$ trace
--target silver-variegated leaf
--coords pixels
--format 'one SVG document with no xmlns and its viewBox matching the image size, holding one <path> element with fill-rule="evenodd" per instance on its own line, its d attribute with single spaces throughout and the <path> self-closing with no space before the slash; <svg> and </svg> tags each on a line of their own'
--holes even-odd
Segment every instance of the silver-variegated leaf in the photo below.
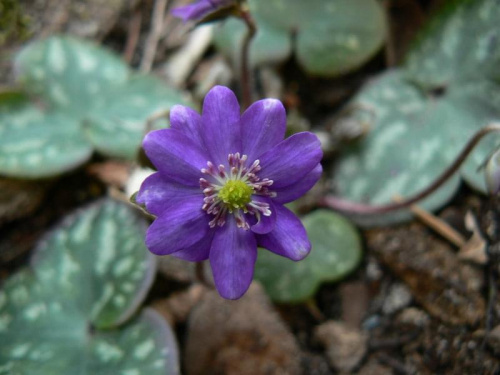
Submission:
<svg viewBox="0 0 500 375">
<path fill-rule="evenodd" d="M 0 174 L 13 177 L 36 178 L 49 176 L 69 170 L 86 161 L 92 155 L 92 145 L 85 139 L 78 119 L 64 112 L 45 112 L 32 105 L 25 99 L 15 101 L 7 100 L 0 103 Z"/>
<path fill-rule="evenodd" d="M 113 86 L 120 86 L 126 82 L 130 74 L 129 68 L 117 55 L 90 42 L 67 36 L 58 36 L 39 41 L 34 41 L 22 50 L 15 59 L 15 69 L 18 79 L 28 92 L 41 97 L 53 106 L 68 111 L 72 111 L 76 117 L 84 115 L 93 108 L 96 102 L 102 101 L 102 92 Z"/>
<path fill-rule="evenodd" d="M 175 375 L 179 374 L 178 353 L 174 335 L 164 319 L 152 310 L 146 310 L 139 316 L 124 325 L 120 325 L 132 315 L 143 300 L 151 283 L 154 269 L 152 257 L 145 248 L 143 242 L 145 223 L 129 206 L 109 200 L 104 200 L 70 216 L 43 241 L 36 250 L 31 269 L 23 270 L 6 281 L 0 293 L 0 374 L 47 375 L 77 374 L 86 375 L 128 374 Z"/>
<path fill-rule="evenodd" d="M 32 259 L 32 265 L 39 280 L 62 296 L 73 299 L 75 304 L 84 316 L 97 328 L 108 328 L 119 324 L 128 319 L 142 301 L 152 282 L 155 270 L 155 258 L 144 245 L 144 238 L 146 227 L 144 219 L 136 214 L 129 206 L 110 200 L 104 200 L 70 216 L 39 244 Z"/>
<path fill-rule="evenodd" d="M 182 96 L 176 91 L 150 76 L 134 76 L 124 85 L 118 88 L 113 88 L 105 92 L 105 97 L 103 101 L 96 104 L 94 110 L 85 117 L 85 129 L 88 137 L 96 149 L 104 155 L 134 159 L 137 154 L 142 138 L 151 128 L 166 127 L 168 124 L 167 120 L 169 116 L 168 110 L 175 104 L 187 104 Z"/>
</svg>

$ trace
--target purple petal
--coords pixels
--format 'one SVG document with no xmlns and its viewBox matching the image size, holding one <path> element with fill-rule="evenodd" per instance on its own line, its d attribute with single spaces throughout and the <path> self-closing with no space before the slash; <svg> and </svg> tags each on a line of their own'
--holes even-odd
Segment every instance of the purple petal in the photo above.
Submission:
<svg viewBox="0 0 500 375">
<path fill-rule="evenodd" d="M 201 0 L 194 4 L 183 6 L 177 7 L 172 10 L 171 14 L 176 17 L 182 19 L 184 23 L 190 20 L 197 20 L 202 18 L 206 15 L 214 10 L 215 8 L 209 1 L 205 0 Z"/>
<path fill-rule="evenodd" d="M 175 182 L 157 172 L 153 174 L 144 180 L 136 197 L 137 203 L 145 205 L 148 212 L 157 216 L 169 209 L 178 202 L 197 195 L 203 200 L 203 195 L 201 189 L 197 187 L 186 186 Z"/>
<path fill-rule="evenodd" d="M 286 114 L 285 109 L 280 101 L 275 99 L 265 99 L 253 103 L 244 113 L 241 118 L 242 146 L 242 153 L 248 155 L 249 160 L 253 161 L 259 156 L 273 147 L 284 139 L 286 128 Z"/>
<path fill-rule="evenodd" d="M 293 135 L 258 157 L 262 168 L 259 174 L 259 178 L 268 178 L 274 181 L 270 189 L 277 189 L 286 187 L 296 183 L 302 179 L 313 170 L 320 161 L 322 157 L 322 152 L 320 142 L 315 134 L 308 132 L 302 132 Z"/>
<path fill-rule="evenodd" d="M 261 215 L 259 222 L 254 215 L 249 217 L 254 220 L 250 229 L 255 233 L 264 234 L 268 233 L 274 229 L 276 221 L 276 215 L 273 203 L 271 199 L 267 197 L 253 195 L 252 200 L 257 201 L 267 203 L 271 211 L 271 215 L 267 216 Z"/>
<path fill-rule="evenodd" d="M 278 194 L 272 201 L 283 204 L 293 201 L 299 198 L 312 188 L 320 178 L 323 170 L 321 164 L 319 164 L 303 178 L 295 184 L 284 188 L 272 190 Z"/>
<path fill-rule="evenodd" d="M 272 252 L 296 261 L 301 260 L 308 255 L 311 249 L 311 245 L 308 239 L 306 231 L 300 220 L 289 210 L 286 207 L 276 204 L 275 209 L 277 216 L 275 228 L 272 232 L 262 235 L 256 235 L 259 246 L 266 248 Z"/>
<path fill-rule="evenodd" d="M 214 230 L 210 230 L 207 236 L 206 236 L 199 241 L 193 245 L 189 247 L 171 254 L 171 256 L 188 261 L 195 262 L 199 262 L 208 259 L 212 242 L 213 236 L 215 232 Z"/>
<path fill-rule="evenodd" d="M 240 115 L 240 108 L 235 94 L 228 88 L 221 86 L 216 86 L 207 93 L 203 105 L 202 117 L 203 125 L 203 136 L 205 144 L 211 157 L 211 161 L 216 165 L 222 164 L 227 165 L 227 158 L 229 153 L 241 152 Z"/>
<path fill-rule="evenodd" d="M 167 255 L 189 247 L 199 241 L 206 236 L 210 229 L 208 224 L 210 217 L 201 209 L 203 202 L 202 196 L 186 197 L 183 201 L 178 201 L 154 221 L 147 231 L 146 238 L 146 244 L 150 251 L 158 255 Z"/>
<path fill-rule="evenodd" d="M 231 217 L 222 228 L 218 228 L 214 236 L 210 253 L 210 261 L 216 287 L 220 295 L 227 299 L 238 299 L 246 292 L 253 278 L 254 267 L 257 256 L 257 247 L 254 232 L 241 229 L 236 226 L 235 220 Z"/>
<path fill-rule="evenodd" d="M 200 177 L 202 176 L 201 169 L 205 167 L 208 159 L 205 151 L 199 148 L 199 146 L 180 131 L 173 129 L 162 129 L 148 133 L 143 142 L 143 146 L 147 156 L 159 171 L 163 174 L 182 184 L 190 186 L 198 186 Z"/>
<path fill-rule="evenodd" d="M 205 145 L 204 145 L 201 133 L 202 131 L 202 123 L 201 116 L 197 112 L 190 108 L 180 105 L 176 105 L 171 108 L 170 114 L 170 120 L 171 128 L 177 130 L 181 132 L 194 141 L 198 144 L 199 148 L 205 150 Z"/>
</svg>

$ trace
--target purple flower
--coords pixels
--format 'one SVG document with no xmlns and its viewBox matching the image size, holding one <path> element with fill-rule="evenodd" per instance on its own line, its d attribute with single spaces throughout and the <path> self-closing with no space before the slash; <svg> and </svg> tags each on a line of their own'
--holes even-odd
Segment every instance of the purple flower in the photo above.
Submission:
<svg viewBox="0 0 500 375">
<path fill-rule="evenodd" d="M 233 3 L 235 3 L 235 0 L 198 0 L 196 3 L 189 5 L 178 7 L 173 9 L 171 13 L 176 17 L 181 18 L 185 22 L 192 20 L 197 21 L 222 8 L 227 7 Z"/>
<path fill-rule="evenodd" d="M 286 125 L 285 109 L 279 100 L 271 99 L 260 100 L 252 104 L 240 117 L 240 108 L 234 93 L 226 87 L 216 86 L 206 95 L 201 116 L 190 108 L 178 105 L 173 107 L 170 114 L 171 128 L 150 132 L 144 139 L 143 146 L 147 156 L 159 171 L 144 180 L 135 200 L 157 217 L 146 234 L 146 246 L 156 255 L 171 255 L 190 261 L 210 260 L 216 287 L 223 298 L 236 299 L 243 295 L 252 281 L 258 246 L 296 261 L 303 259 L 312 249 L 305 230 L 298 218 L 283 205 L 300 197 L 318 181 L 322 172 L 320 143 L 316 136 L 309 132 L 298 133 L 284 140 Z"/>
</svg>

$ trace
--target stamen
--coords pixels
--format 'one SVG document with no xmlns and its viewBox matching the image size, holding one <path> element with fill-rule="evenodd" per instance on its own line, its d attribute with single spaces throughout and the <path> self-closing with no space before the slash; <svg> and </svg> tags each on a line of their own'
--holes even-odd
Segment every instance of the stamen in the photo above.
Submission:
<svg viewBox="0 0 500 375">
<path fill-rule="evenodd" d="M 237 153 L 228 154 L 228 165 L 219 164 L 216 168 L 212 162 L 207 161 L 207 167 L 200 170 L 210 178 L 200 178 L 199 183 L 205 197 L 202 209 L 214 217 L 210 220 L 209 225 L 212 229 L 216 226 L 223 226 L 226 221 L 226 214 L 233 214 L 238 228 L 249 230 L 250 226 L 247 221 L 245 215 L 253 215 L 260 221 L 261 215 L 268 216 L 272 215 L 269 204 L 251 198 L 255 195 L 273 197 L 277 194 L 268 189 L 274 182 L 267 178 L 261 180 L 258 176 L 258 173 L 262 168 L 259 160 L 255 160 L 250 167 L 246 167 L 248 155 Z"/>
</svg>

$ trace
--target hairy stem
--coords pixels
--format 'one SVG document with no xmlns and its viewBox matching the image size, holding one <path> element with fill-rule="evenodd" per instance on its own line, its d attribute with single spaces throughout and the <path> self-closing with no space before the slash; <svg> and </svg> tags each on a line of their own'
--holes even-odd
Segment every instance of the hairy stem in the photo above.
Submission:
<svg viewBox="0 0 500 375">
<path fill-rule="evenodd" d="M 335 210 L 355 214 L 381 214 L 405 208 L 427 197 L 434 192 L 452 177 L 458 170 L 483 137 L 492 132 L 500 132 L 500 124 L 492 124 L 481 129 L 472 137 L 453 163 L 430 185 L 420 192 L 411 197 L 394 203 L 379 206 L 359 203 L 342 199 L 334 196 L 326 196 L 320 202 L 320 204 Z"/>
<path fill-rule="evenodd" d="M 250 66 L 249 61 L 249 54 L 250 44 L 257 31 L 256 25 L 246 5 L 242 5 L 240 9 L 240 16 L 247 26 L 247 31 L 243 41 L 241 53 L 240 82 L 242 93 L 242 100 L 244 108 L 248 108 L 252 102 L 252 83 Z"/>
</svg>

